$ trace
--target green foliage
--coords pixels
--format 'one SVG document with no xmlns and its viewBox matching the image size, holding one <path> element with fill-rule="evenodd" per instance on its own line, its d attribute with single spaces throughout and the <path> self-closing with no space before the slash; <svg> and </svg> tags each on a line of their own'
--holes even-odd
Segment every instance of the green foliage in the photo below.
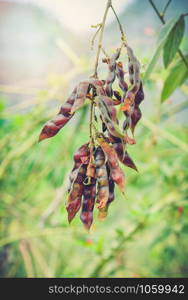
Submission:
<svg viewBox="0 0 188 300">
<path fill-rule="evenodd" d="M 180 17 L 171 30 L 168 35 L 164 46 L 163 53 L 163 59 L 165 68 L 169 67 L 168 66 L 172 61 L 179 47 L 183 37 L 185 29 L 185 23 L 184 18 L 185 17 L 181 16 Z"/>
<path fill-rule="evenodd" d="M 144 83 L 148 80 L 158 61 L 161 55 L 162 50 L 163 52 L 163 60 L 165 68 L 168 68 L 168 72 L 163 88 L 161 95 L 161 102 L 165 101 L 177 88 L 183 84 L 188 77 L 188 56 L 186 55 L 181 54 L 181 59 L 174 64 L 170 69 L 168 67 L 174 60 L 176 54 L 179 50 L 179 47 L 184 35 L 185 28 L 185 24 L 184 15 L 179 16 L 175 17 L 162 26 L 161 30 L 158 37 L 158 45 L 152 58 L 148 66 L 144 75 Z M 182 56 L 183 55 L 183 59 Z"/>
<path fill-rule="evenodd" d="M 180 17 L 175 17 L 166 23 L 162 28 L 160 32 L 158 37 L 157 46 L 153 56 L 148 66 L 144 75 L 144 81 L 146 81 L 149 77 L 151 74 L 153 70 L 156 65 L 157 62 L 160 57 L 161 51 L 162 51 L 165 44 L 168 38 L 171 31 L 179 18 Z"/>
<path fill-rule="evenodd" d="M 188 69 L 185 64 L 181 59 L 171 68 L 167 77 L 164 83 L 164 84 L 161 96 L 161 100 L 164 101 L 180 86 L 181 86 L 188 77 Z M 186 54 L 185 59 L 188 60 L 188 55 L 187 56 Z"/>
</svg>

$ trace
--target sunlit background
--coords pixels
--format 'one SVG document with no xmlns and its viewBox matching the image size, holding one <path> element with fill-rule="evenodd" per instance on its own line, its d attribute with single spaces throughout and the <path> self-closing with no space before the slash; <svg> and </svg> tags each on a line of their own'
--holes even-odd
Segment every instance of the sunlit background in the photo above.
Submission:
<svg viewBox="0 0 188 300">
<path fill-rule="evenodd" d="M 57 136 L 40 144 L 37 143 L 38 136 L 44 123 L 57 113 L 61 103 L 65 101 L 76 84 L 93 73 L 96 53 L 97 39 L 92 51 L 91 41 L 96 29 L 90 27 L 101 22 L 107 0 L 12 0 L 0 2 L 0 137 L 0 277 L 105 277 L 146 277 L 153 276 L 186 277 L 188 273 L 187 254 L 188 205 L 187 200 L 188 189 L 187 156 L 188 151 L 187 140 L 187 106 L 188 88 L 185 82 L 163 105 L 160 100 L 162 87 L 168 71 L 164 69 L 161 57 L 145 85 L 145 101 L 141 106 L 143 117 L 136 132 L 137 144 L 130 149 L 130 153 L 138 167 L 139 175 L 129 169 L 124 168 L 127 179 L 127 194 L 126 199 L 117 190 L 116 199 L 110 207 L 108 218 L 102 223 L 96 217 L 90 233 L 86 232 L 81 223 L 78 215 L 71 225 L 68 224 L 65 206 L 67 196 L 66 191 L 68 174 L 72 167 L 72 157 L 77 148 L 88 140 L 88 109 L 84 106 L 77 115 Z M 158 34 L 162 26 L 148 0 L 113 0 L 113 4 L 124 28 L 129 42 L 141 62 L 143 75 L 154 53 Z M 120 45 L 120 35 L 117 23 L 112 12 L 109 12 L 104 37 L 104 47 L 109 54 Z M 183 0 L 172 0 L 165 16 L 167 20 L 182 13 L 188 12 L 188 2 Z M 187 29 L 186 24 L 186 33 L 181 45 L 183 52 L 188 53 Z M 99 75 L 105 78 L 106 70 L 100 59 Z M 154 0 L 160 11 L 164 8 L 164 0 Z"/>
</svg>

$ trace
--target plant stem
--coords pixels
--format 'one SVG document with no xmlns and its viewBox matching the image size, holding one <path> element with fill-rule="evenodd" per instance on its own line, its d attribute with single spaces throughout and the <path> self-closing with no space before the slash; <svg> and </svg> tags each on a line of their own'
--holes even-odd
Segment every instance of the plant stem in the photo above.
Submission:
<svg viewBox="0 0 188 300">
<path fill-rule="evenodd" d="M 149 1 L 151 5 L 155 11 L 157 15 L 163 24 L 167 24 L 166 23 L 163 15 L 161 14 L 160 13 L 156 6 L 152 0 L 149 0 Z M 185 58 L 185 57 L 180 49 L 177 50 L 179 51 L 177 51 L 182 60 L 188 69 L 188 63 Z"/>
<path fill-rule="evenodd" d="M 101 25 L 99 25 L 99 27 L 95 33 L 92 39 L 91 44 L 91 49 L 93 50 L 95 40 L 97 36 L 101 29 Z"/>
<path fill-rule="evenodd" d="M 111 0 L 108 0 L 107 3 L 105 11 L 103 18 L 103 20 L 101 24 L 101 29 L 99 38 L 98 47 L 96 59 L 94 73 L 95 74 L 91 77 L 98 78 L 98 74 L 97 70 L 98 66 L 99 58 L 102 46 L 102 43 L 104 30 L 106 19 L 108 12 L 108 11 L 111 6 Z"/>
<path fill-rule="evenodd" d="M 168 1 L 165 6 L 162 13 L 160 14 L 164 17 L 165 14 L 167 9 L 170 4 L 172 0 L 168 0 Z"/>
<path fill-rule="evenodd" d="M 121 40 L 126 43 L 126 36 L 124 32 L 123 28 L 117 15 L 116 12 L 113 7 L 111 3 L 111 8 L 115 16 L 118 23 L 121 34 Z"/>
</svg>

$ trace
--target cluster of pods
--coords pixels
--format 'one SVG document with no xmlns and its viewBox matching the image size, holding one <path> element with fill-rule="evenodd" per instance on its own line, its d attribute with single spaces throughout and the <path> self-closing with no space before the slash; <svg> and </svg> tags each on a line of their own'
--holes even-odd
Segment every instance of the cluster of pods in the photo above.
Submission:
<svg viewBox="0 0 188 300">
<path fill-rule="evenodd" d="M 70 223 L 81 208 L 80 218 L 87 229 L 90 229 L 93 221 L 93 211 L 95 206 L 99 210 L 98 215 L 100 219 L 104 219 L 107 215 L 109 206 L 114 199 L 114 195 L 115 183 L 124 193 L 125 185 L 125 179 L 124 174 L 121 168 L 121 163 L 128 167 L 137 171 L 137 168 L 127 151 L 127 144 L 135 144 L 134 133 L 135 128 L 141 117 L 140 104 L 144 100 L 144 95 L 142 83 L 140 76 L 140 65 L 131 48 L 127 44 L 126 46 L 128 61 L 128 65 L 127 69 L 129 84 L 125 81 L 125 72 L 123 67 L 123 63 L 119 60 L 121 49 L 119 47 L 111 57 L 104 57 L 103 62 L 107 64 L 108 71 L 106 80 L 102 80 L 92 77 L 85 81 L 80 82 L 75 88 L 70 96 L 67 100 L 61 107 L 59 113 L 51 120 L 45 124 L 40 134 L 39 141 L 52 137 L 57 134 L 74 115 L 77 110 L 84 105 L 86 99 L 88 98 L 94 108 L 94 117 L 90 124 L 93 134 L 88 142 L 80 147 L 74 155 L 74 164 L 69 178 L 68 199 L 66 207 L 68 214 L 68 220 Z M 124 117 L 124 123 L 120 126 L 117 115 L 117 108 Z M 113 88 L 113 84 L 117 80 L 119 90 Z M 128 131 L 132 132 L 132 137 L 128 136 Z M 96 118 L 96 109 L 100 118 Z M 99 122 L 101 127 L 99 128 Z"/>
</svg>

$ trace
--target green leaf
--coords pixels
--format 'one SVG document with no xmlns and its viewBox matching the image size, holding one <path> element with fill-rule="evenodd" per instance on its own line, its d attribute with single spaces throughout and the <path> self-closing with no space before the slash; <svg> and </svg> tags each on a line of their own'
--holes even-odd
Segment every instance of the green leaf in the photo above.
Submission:
<svg viewBox="0 0 188 300">
<path fill-rule="evenodd" d="M 174 25 L 175 24 L 176 24 L 179 18 L 179 16 L 172 19 L 163 26 L 159 34 L 158 39 L 158 45 L 156 50 L 146 70 L 143 80 L 146 81 L 149 77 L 155 66 L 160 56 L 161 52 L 168 37 L 168 36 L 172 29 Z"/>
<path fill-rule="evenodd" d="M 161 29 L 159 33 L 158 38 L 157 40 L 158 44 L 163 41 L 166 41 L 166 39 L 168 36 L 174 25 L 175 24 L 176 24 L 178 20 L 180 17 L 181 16 L 177 16 L 173 18 L 166 22 Z"/>
<path fill-rule="evenodd" d="M 165 81 L 162 92 L 161 97 L 161 101 L 163 102 L 174 92 L 176 88 L 182 84 L 188 77 L 188 69 L 183 60 L 179 60 L 177 64 L 171 69 L 169 74 Z M 185 57 L 185 58 L 188 63 L 188 53 Z"/>
<path fill-rule="evenodd" d="M 173 27 L 170 32 L 164 46 L 163 53 L 163 59 L 165 68 L 167 68 L 173 59 L 178 49 L 183 37 L 185 28 L 185 24 L 184 17 L 182 16 L 180 16 L 178 20 Z"/>
</svg>

